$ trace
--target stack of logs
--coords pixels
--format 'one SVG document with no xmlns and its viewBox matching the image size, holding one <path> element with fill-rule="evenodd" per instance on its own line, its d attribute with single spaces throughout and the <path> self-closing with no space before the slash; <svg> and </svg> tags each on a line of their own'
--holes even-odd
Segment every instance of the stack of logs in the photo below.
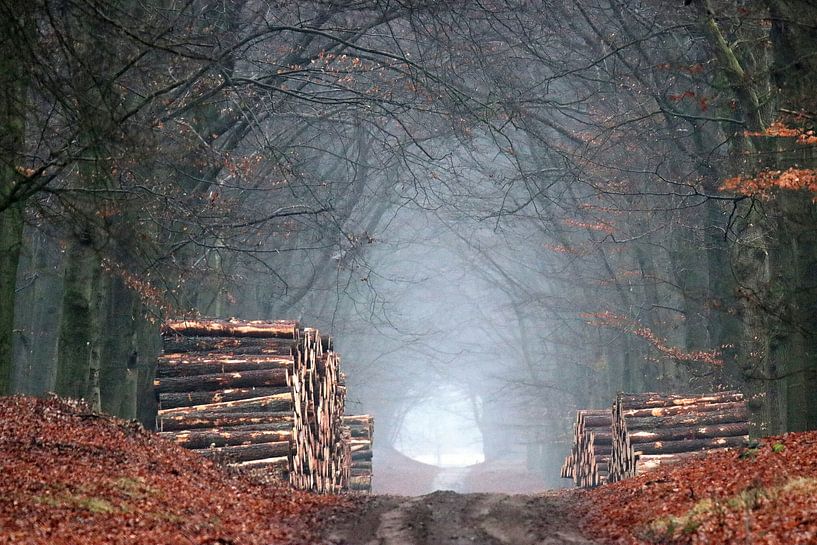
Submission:
<svg viewBox="0 0 817 545">
<path fill-rule="evenodd" d="M 200 321 L 168 321 L 162 328 L 164 351 L 158 361 L 155 388 L 158 398 L 157 430 L 160 434 L 184 447 L 231 466 L 288 480 L 295 488 L 331 493 L 341 491 L 348 483 L 350 462 L 341 423 L 345 399 L 345 389 L 339 369 L 340 359 L 315 329 L 300 330 L 296 321 Z"/>
<path fill-rule="evenodd" d="M 611 410 L 579 410 L 577 413 L 572 450 L 562 467 L 561 474 L 562 478 L 572 478 L 577 487 L 594 487 L 606 482 L 612 445 L 611 422 Z"/>
<path fill-rule="evenodd" d="M 346 391 L 340 371 L 340 357 L 332 351 L 328 339 L 322 339 L 316 329 L 305 329 L 295 349 L 295 365 L 289 381 L 294 401 L 293 458 L 290 482 L 298 489 L 322 492 L 335 492 L 346 487 L 349 477 L 351 459 L 349 453 L 350 436 L 342 428 L 342 419 L 345 403 Z"/>
<path fill-rule="evenodd" d="M 675 395 L 652 393 L 618 395 L 611 411 L 578 411 L 574 432 L 573 448 L 562 466 L 561 474 L 562 478 L 572 478 L 576 486 L 591 487 L 632 477 L 662 465 L 702 456 L 708 451 L 741 446 L 748 441 L 749 415 L 745 400 L 740 392 L 721 392 L 702 395 Z"/>
<path fill-rule="evenodd" d="M 369 415 L 352 415 L 343 417 L 343 425 L 349 429 L 351 439 L 350 443 L 351 471 L 348 488 L 352 491 L 370 493 L 372 488 L 372 461 L 373 417 Z"/>
<path fill-rule="evenodd" d="M 669 395 L 652 393 L 636 394 L 619 394 L 613 407 L 613 419 L 612 432 L 613 447 L 610 465 L 610 482 L 628 478 L 662 465 L 700 456 L 705 451 L 739 447 L 748 442 L 749 424 L 749 412 L 743 396 L 740 392 L 721 392 L 704 395 Z"/>
</svg>

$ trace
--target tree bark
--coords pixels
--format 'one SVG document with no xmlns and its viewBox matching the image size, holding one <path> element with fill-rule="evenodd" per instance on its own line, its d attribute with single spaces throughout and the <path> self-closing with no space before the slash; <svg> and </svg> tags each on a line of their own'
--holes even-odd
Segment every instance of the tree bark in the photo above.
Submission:
<svg viewBox="0 0 817 545">
<path fill-rule="evenodd" d="M 290 452 L 290 441 L 281 441 L 277 442 L 208 448 L 193 451 L 207 458 L 214 459 L 225 463 L 265 459 L 287 456 Z"/>
<path fill-rule="evenodd" d="M 22 206 L 15 204 L 0 213 L 0 301 L 4 302 L 0 306 L 0 395 L 11 395 L 11 383 L 13 364 L 13 339 L 17 272 L 22 244 L 23 222 Z M 0 180 L 3 184 L 10 174 L 8 168 L 3 167 L 0 176 L 5 179 Z M 0 126 L 0 132 L 4 127 Z"/>
<path fill-rule="evenodd" d="M 26 93 L 28 85 L 26 65 L 19 53 L 20 44 L 26 41 L 22 35 L 29 32 L 29 8 L 18 6 L 14 17 L 0 16 L 0 31 L 3 37 L 0 47 L 0 302 L 0 385 L 0 395 L 10 394 L 13 365 L 14 308 L 17 273 L 23 237 L 24 206 L 15 195 L 16 186 L 24 181 L 15 167 L 24 167 L 23 155 L 27 106 Z"/>
<path fill-rule="evenodd" d="M 743 436 L 735 436 L 731 437 L 721 437 L 713 439 L 703 439 L 668 441 L 640 442 L 632 442 L 631 446 L 634 452 L 640 452 L 643 454 L 668 454 L 697 451 L 707 449 L 738 447 L 742 446 L 748 438 Z"/>
<path fill-rule="evenodd" d="M 162 330 L 163 335 L 175 335 L 213 337 L 223 336 L 240 337 L 252 337 L 293 339 L 297 338 L 298 322 L 283 320 L 272 322 L 261 321 L 215 320 L 205 322 L 192 320 L 165 321 Z"/>
<path fill-rule="evenodd" d="M 65 257 L 66 265 L 64 280 L 64 290 L 58 346 L 57 362 L 56 393 L 63 396 L 77 398 L 87 398 L 89 391 L 91 370 L 90 365 L 90 349 L 92 340 L 92 303 L 93 283 L 98 265 L 90 240 L 73 240 Z"/>
<path fill-rule="evenodd" d="M 225 413 L 221 412 L 200 412 L 184 414 L 176 414 L 158 415 L 157 420 L 157 427 L 159 431 L 197 430 L 211 428 L 228 428 L 239 429 L 243 427 L 249 427 L 260 430 L 280 430 L 291 429 L 293 424 L 293 411 L 281 411 L 276 413 L 248 412 Z"/>
<path fill-rule="evenodd" d="M 636 430 L 666 428 L 671 428 L 675 427 L 713 425 L 744 422 L 748 420 L 749 413 L 746 407 L 727 411 L 719 412 L 704 412 L 658 417 L 628 418 L 626 420 L 627 432 L 632 433 Z"/>
<path fill-rule="evenodd" d="M 681 427 L 665 428 L 658 428 L 651 430 L 636 430 L 629 433 L 631 443 L 655 441 L 671 441 L 701 439 L 709 439 L 721 437 L 748 436 L 749 432 L 749 427 L 748 422 L 744 422 L 738 423 L 734 423 L 718 425 L 708 425 Z"/>
<path fill-rule="evenodd" d="M 737 402 L 743 400 L 743 395 L 738 392 L 727 392 L 704 395 L 706 396 L 677 394 L 669 395 L 651 392 L 640 394 L 629 394 L 621 397 L 621 405 L 623 409 L 681 406 L 708 403 L 720 403 Z"/>
<path fill-rule="evenodd" d="M 292 393 L 287 393 L 255 398 L 233 401 L 206 404 L 162 410 L 158 413 L 160 417 L 172 415 L 204 413 L 230 413 L 253 412 L 274 412 L 291 411 L 293 406 Z"/>
<path fill-rule="evenodd" d="M 195 449 L 265 443 L 289 441 L 292 435 L 291 430 L 237 430 L 229 429 L 211 429 L 175 432 L 161 432 L 161 436 L 185 448 Z"/>
<path fill-rule="evenodd" d="M 238 388 L 201 392 L 167 393 L 163 393 L 159 394 L 159 408 L 163 410 L 172 408 L 239 400 L 247 399 L 266 396 L 291 393 L 291 389 L 287 387 L 277 387 Z"/>
<path fill-rule="evenodd" d="M 731 411 L 745 408 L 746 402 L 725 402 L 723 403 L 711 403 L 688 405 L 680 405 L 663 407 L 626 409 L 621 412 L 625 418 L 652 417 L 669 416 L 698 413 Z"/>
<path fill-rule="evenodd" d="M 191 337 L 187 336 L 171 335 L 163 338 L 163 349 L 165 354 L 184 353 L 231 354 L 236 355 L 257 354 L 286 356 L 292 353 L 292 341 L 269 338 L 239 337 Z"/>
<path fill-rule="evenodd" d="M 229 355 L 207 356 L 196 356 L 189 354 L 173 354 L 158 357 L 157 377 L 164 379 L 175 377 L 191 377 L 201 375 L 208 375 L 220 373 L 232 373 L 292 368 L 294 359 L 282 356 L 237 356 Z"/>
<path fill-rule="evenodd" d="M 187 392 L 210 391 L 233 388 L 260 387 L 282 387 L 287 385 L 287 369 L 268 369 L 212 374 L 161 378 L 155 379 L 154 384 L 157 392 L 161 393 L 176 392 Z"/>
</svg>

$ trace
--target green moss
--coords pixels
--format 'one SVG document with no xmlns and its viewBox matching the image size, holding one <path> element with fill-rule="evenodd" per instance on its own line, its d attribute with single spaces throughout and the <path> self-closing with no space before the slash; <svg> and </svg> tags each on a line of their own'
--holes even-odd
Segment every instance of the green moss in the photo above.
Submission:
<svg viewBox="0 0 817 545">
<path fill-rule="evenodd" d="M 50 507 L 59 508 L 81 509 L 89 511 L 93 513 L 110 513 L 118 511 L 116 507 L 108 501 L 103 498 L 78 494 L 62 493 L 54 495 L 42 495 L 34 496 L 33 499 L 36 503 L 40 503 Z"/>
<path fill-rule="evenodd" d="M 651 522 L 641 534 L 646 541 L 654 543 L 670 543 L 680 536 L 695 533 L 705 520 L 721 517 L 728 512 L 750 512 L 759 508 L 766 502 L 777 501 L 781 495 L 798 495 L 811 496 L 817 494 L 817 478 L 798 477 L 789 480 L 781 485 L 770 487 L 750 487 L 733 496 L 717 500 L 709 498 L 700 501 L 682 515 L 661 517 Z"/>
<path fill-rule="evenodd" d="M 790 494 L 792 493 L 796 495 L 817 495 L 817 478 L 800 477 L 789 480 L 780 488 L 782 492 Z"/>
<path fill-rule="evenodd" d="M 117 511 L 116 507 L 106 500 L 102 498 L 94 497 L 85 497 L 76 499 L 76 506 L 87 510 L 94 513 L 109 513 Z"/>
<path fill-rule="evenodd" d="M 140 478 L 121 477 L 121 478 L 115 480 L 113 484 L 114 489 L 130 498 L 143 498 L 155 494 L 156 490 L 145 483 L 144 479 Z"/>
</svg>

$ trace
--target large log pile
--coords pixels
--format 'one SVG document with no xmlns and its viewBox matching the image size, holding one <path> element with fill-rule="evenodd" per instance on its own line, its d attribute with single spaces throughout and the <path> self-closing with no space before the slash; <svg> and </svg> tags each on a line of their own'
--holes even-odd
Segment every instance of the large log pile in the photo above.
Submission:
<svg viewBox="0 0 817 545">
<path fill-rule="evenodd" d="M 572 479 L 575 485 L 581 487 L 593 487 L 606 482 L 613 482 L 637 475 L 660 466 L 703 455 L 706 451 L 738 447 L 748 442 L 749 414 L 743 395 L 736 391 L 701 395 L 678 395 L 651 393 L 618 395 L 611 410 L 581 410 L 577 412 L 572 450 L 561 467 L 561 477 Z"/>
<path fill-rule="evenodd" d="M 630 477 L 662 465 L 701 455 L 703 451 L 739 447 L 748 441 L 749 425 L 749 412 L 742 394 L 738 392 L 721 392 L 707 395 L 672 395 L 652 393 L 634 394 L 619 394 L 613 407 L 613 419 L 612 434 L 613 446 L 610 464 L 610 483 Z"/>
<path fill-rule="evenodd" d="M 351 460 L 344 439 L 341 421 L 346 397 L 340 370 L 340 356 L 330 350 L 330 342 L 313 329 L 301 329 L 295 321 L 183 320 L 166 322 L 162 328 L 164 352 L 158 360 L 155 388 L 158 399 L 157 429 L 161 435 L 203 455 L 235 467 L 287 480 L 296 488 L 331 493 L 337 492 L 347 485 Z"/>
<path fill-rule="evenodd" d="M 349 447 L 351 463 L 349 482 L 348 486 L 349 490 L 366 493 L 370 493 L 372 488 L 373 417 L 369 415 L 350 415 L 343 417 L 343 425 L 349 430 Z"/>
</svg>

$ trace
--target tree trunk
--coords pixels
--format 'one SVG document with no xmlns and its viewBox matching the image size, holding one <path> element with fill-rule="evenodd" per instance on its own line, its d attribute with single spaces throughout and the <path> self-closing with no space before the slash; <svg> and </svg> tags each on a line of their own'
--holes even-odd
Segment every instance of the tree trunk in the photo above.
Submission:
<svg viewBox="0 0 817 545">
<path fill-rule="evenodd" d="M 21 34 L 28 33 L 28 9 L 18 6 L 17 17 L 0 17 L 0 32 L 3 36 L 0 46 L 0 303 L 0 374 L 0 395 L 10 394 L 13 362 L 14 307 L 17 272 L 22 244 L 24 211 L 23 204 L 14 195 L 15 186 L 23 181 L 14 168 L 26 166 L 22 157 L 24 142 L 27 102 L 26 98 L 27 80 L 26 65 L 20 57 L 18 47 L 26 41 Z"/>
<path fill-rule="evenodd" d="M 102 411 L 101 402 L 100 378 L 102 363 L 102 354 L 104 342 L 104 327 L 106 315 L 106 307 L 109 300 L 109 277 L 98 266 L 94 271 L 92 282 L 92 292 L 90 314 L 90 321 L 91 325 L 89 351 L 89 381 L 87 399 L 93 410 Z"/>
<path fill-rule="evenodd" d="M 31 256 L 25 269 L 22 263 L 18 276 L 25 279 L 25 289 L 18 293 L 15 305 L 18 309 L 15 327 L 18 333 L 15 339 L 15 364 L 13 384 L 13 392 L 31 395 L 41 395 L 54 389 L 55 360 L 62 292 L 62 281 L 56 247 L 53 240 L 36 229 L 29 228 L 24 231 L 24 245 L 31 249 Z M 19 312 L 24 305 L 29 312 Z"/>
<path fill-rule="evenodd" d="M 58 345 L 58 361 L 56 385 L 55 389 L 59 395 L 76 398 L 87 398 L 89 391 L 91 374 L 90 349 L 92 341 L 93 318 L 92 299 L 94 278 L 99 267 L 97 258 L 89 240 L 74 240 L 65 256 L 66 265 L 64 284 L 63 306 Z"/>
<path fill-rule="evenodd" d="M 22 207 L 16 204 L 0 213 L 0 302 L 0 363 L 0 395 L 7 395 L 11 393 L 11 385 L 13 356 L 14 307 L 17 271 L 22 244 L 23 222 Z M 7 172 L 3 172 L 0 176 L 6 179 Z M 7 167 L 2 170 L 8 171 Z"/>
</svg>

